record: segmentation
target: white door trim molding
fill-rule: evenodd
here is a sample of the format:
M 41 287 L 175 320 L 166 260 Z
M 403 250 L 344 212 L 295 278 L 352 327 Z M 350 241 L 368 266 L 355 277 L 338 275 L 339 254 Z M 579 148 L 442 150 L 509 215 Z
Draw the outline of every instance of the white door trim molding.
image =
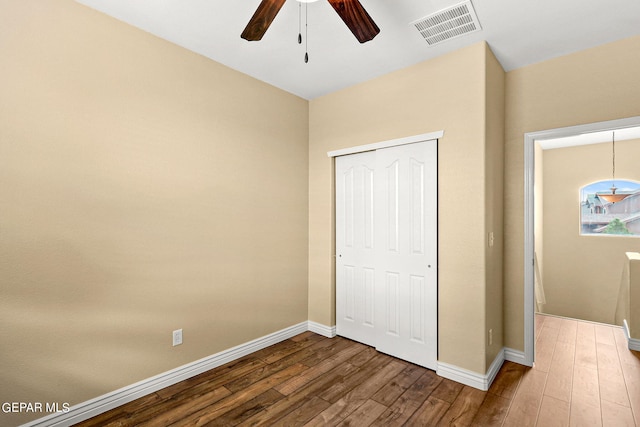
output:
M 335 157 L 358 153 L 403 145 L 409 144 L 442 138 L 444 134 L 443 130 L 433 132 L 402 138 L 357 146 L 331 151 L 327 153 L 328 157 Z
M 640 116 L 606 121 L 541 131 L 524 133 L 524 230 L 525 234 L 524 249 L 524 365 L 533 366 L 535 352 L 534 315 L 534 306 L 535 302 L 534 287 L 534 201 L 535 140 L 560 138 L 601 131 L 605 131 L 640 126 Z

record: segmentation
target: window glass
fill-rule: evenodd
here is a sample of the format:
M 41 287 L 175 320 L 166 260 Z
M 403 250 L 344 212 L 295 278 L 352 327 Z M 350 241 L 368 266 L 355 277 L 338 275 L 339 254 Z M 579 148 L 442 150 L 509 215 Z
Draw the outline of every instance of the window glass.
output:
M 593 183 L 581 188 L 581 235 L 612 235 L 632 237 L 640 237 L 640 183 L 635 181 L 621 180 L 612 181 L 608 180 Z M 616 187 L 613 193 L 611 187 Z

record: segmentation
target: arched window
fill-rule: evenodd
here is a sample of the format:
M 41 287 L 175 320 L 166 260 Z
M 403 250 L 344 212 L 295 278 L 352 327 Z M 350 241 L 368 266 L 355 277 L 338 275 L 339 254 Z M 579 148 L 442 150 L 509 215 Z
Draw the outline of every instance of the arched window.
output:
M 614 235 L 632 237 L 640 237 L 640 182 L 625 180 L 603 180 L 581 187 L 580 201 L 581 205 L 581 235 Z

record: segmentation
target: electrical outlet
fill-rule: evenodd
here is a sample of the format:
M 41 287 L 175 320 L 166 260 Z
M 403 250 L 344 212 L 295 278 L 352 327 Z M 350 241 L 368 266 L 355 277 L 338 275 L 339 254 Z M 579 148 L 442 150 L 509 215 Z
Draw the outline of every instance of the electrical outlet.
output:
M 492 329 L 489 329 L 488 333 L 488 337 L 489 345 L 490 347 L 493 343 L 493 333 Z
M 173 346 L 181 345 L 183 343 L 183 339 L 182 330 L 183 329 L 173 330 Z
M 489 235 L 488 241 L 489 245 L 489 247 L 493 247 L 494 245 L 494 232 L 490 232 Z

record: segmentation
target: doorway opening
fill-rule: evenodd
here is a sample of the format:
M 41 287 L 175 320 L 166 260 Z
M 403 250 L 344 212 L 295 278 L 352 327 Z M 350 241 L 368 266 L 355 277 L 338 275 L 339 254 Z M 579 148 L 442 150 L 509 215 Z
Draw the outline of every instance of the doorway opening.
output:
M 602 132 L 607 132 L 610 136 L 612 131 L 625 130 L 640 127 L 640 116 L 631 118 L 608 121 L 528 133 L 524 134 L 524 179 L 525 189 L 524 224 L 525 228 L 524 251 L 524 364 L 532 367 L 535 355 L 535 314 L 537 301 L 536 296 L 536 227 L 536 174 L 540 173 L 536 168 L 536 143 L 551 144 L 561 140 L 576 143 Z M 603 168 L 610 163 L 603 161 Z M 579 235 L 579 225 L 575 230 Z M 576 202 L 579 203 L 579 198 L 576 194 Z

